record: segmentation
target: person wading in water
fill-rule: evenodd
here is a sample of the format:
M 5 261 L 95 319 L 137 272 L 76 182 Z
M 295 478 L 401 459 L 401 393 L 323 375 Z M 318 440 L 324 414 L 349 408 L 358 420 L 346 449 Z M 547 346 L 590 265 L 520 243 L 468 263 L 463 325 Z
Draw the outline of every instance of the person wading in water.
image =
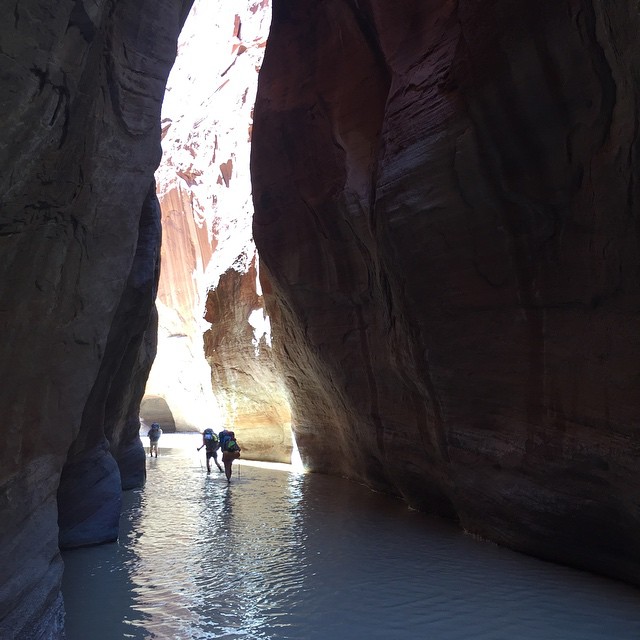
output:
M 222 453 L 222 460 L 224 465 L 225 473 L 228 483 L 230 483 L 232 472 L 232 464 L 234 460 L 240 457 L 240 447 L 235 439 L 235 435 L 233 431 L 230 431 L 226 430 L 221 431 L 218 436 Z
M 210 459 L 213 458 L 215 464 L 222 473 L 223 469 L 218 461 L 217 452 L 221 445 L 218 436 L 213 431 L 213 429 L 208 428 L 203 431 L 203 444 L 196 449 L 199 451 L 204 447 L 206 447 L 206 459 L 207 473 L 211 473 L 210 463 Z
M 148 435 L 150 443 L 149 451 L 149 455 L 153 457 L 154 451 L 157 459 L 158 453 L 158 442 L 162 434 L 162 430 L 158 423 L 152 423 L 151 427 L 147 435 Z

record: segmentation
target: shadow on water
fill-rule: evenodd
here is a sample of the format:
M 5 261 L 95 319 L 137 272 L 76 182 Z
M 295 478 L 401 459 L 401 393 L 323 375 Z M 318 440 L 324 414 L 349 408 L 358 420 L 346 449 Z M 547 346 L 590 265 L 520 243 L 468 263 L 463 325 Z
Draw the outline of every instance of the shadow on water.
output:
M 221 638 L 335 640 L 359 638 L 459 640 L 606 640 L 640 639 L 640 591 L 608 580 L 532 559 L 470 538 L 448 525 L 407 509 L 402 503 L 339 479 L 235 464 L 231 486 L 219 472 L 206 476 L 198 459 L 183 450 L 164 450 L 158 459 L 148 459 L 148 482 L 144 490 L 125 494 L 120 543 L 64 553 L 68 640 L 132 638 L 189 639 Z
M 133 638 L 148 638 L 143 628 L 131 627 L 131 620 L 144 620 L 145 614 L 133 610 L 133 584 L 130 579 L 129 568 L 136 565 L 139 560 L 132 539 L 137 536 L 142 512 L 143 493 L 140 489 L 123 493 L 123 515 L 121 519 L 120 542 L 62 552 L 65 565 L 63 581 L 63 591 L 67 613 L 66 620 L 66 631 L 68 639 L 92 637 L 96 639 Z

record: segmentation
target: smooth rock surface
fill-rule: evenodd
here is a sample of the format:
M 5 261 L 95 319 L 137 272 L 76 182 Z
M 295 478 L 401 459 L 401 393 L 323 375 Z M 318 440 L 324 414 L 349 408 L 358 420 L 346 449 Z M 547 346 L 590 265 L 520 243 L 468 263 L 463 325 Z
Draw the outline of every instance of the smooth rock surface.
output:
M 138 380 L 153 349 L 153 338 L 143 336 L 153 319 L 150 273 L 132 274 L 145 253 L 157 255 L 159 237 L 145 236 L 145 224 L 155 224 L 142 213 L 153 208 L 153 172 L 160 158 L 160 109 L 166 78 L 175 55 L 176 38 L 191 3 L 179 0 L 103 2 L 28 0 L 15 4 L 0 29 L 0 109 L 4 116 L 0 142 L 0 363 L 3 392 L 0 396 L 4 445 L 0 454 L 0 492 L 4 525 L 0 530 L 0 637 L 36 640 L 61 637 L 63 610 L 59 592 L 62 567 L 58 551 L 57 488 L 69 454 L 65 477 L 82 493 L 81 507 L 119 500 L 121 479 L 115 459 L 126 460 L 123 477 L 144 473 L 143 458 L 131 462 L 138 428 L 131 421 L 142 395 Z M 106 437 L 113 440 L 100 458 L 105 480 L 94 484 L 92 477 L 73 477 L 75 465 L 89 458 Z M 131 317 L 125 310 L 127 297 L 136 289 L 145 301 Z M 106 534 L 97 527 L 93 541 L 103 540 Z M 70 515 L 73 505 L 65 501 L 63 513 Z M 103 516 L 87 507 L 88 518 Z M 121 366 L 132 367 L 122 379 Z
M 121 505 L 121 484 L 117 464 L 109 452 L 106 440 L 90 450 L 75 455 L 72 462 L 67 462 L 63 470 L 58 491 L 58 510 L 59 544 L 61 549 L 79 547 L 113 541 L 117 540 Z
M 296 436 L 303 460 L 313 469 L 342 474 L 403 496 L 411 505 L 455 518 L 466 530 L 536 556 L 597 571 L 640 584 L 640 331 L 639 160 L 638 155 L 639 15 L 625 0 L 582 2 L 550 0 L 534 3 L 469 1 L 393 4 L 377 0 L 356 3 L 277 0 L 256 102 L 252 156 L 254 235 L 270 290 L 265 292 L 276 349 L 286 370 Z

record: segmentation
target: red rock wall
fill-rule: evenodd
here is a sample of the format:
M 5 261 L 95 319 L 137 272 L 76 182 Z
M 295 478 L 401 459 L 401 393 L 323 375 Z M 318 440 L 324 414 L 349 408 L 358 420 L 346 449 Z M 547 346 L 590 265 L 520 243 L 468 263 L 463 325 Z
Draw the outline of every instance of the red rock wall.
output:
M 231 268 L 222 275 L 215 289 L 209 290 L 205 318 L 212 326 L 204 335 L 205 354 L 212 371 L 211 378 L 213 387 L 226 416 L 225 426 L 235 432 L 243 451 L 243 457 L 254 460 L 290 463 L 292 450 L 291 427 L 291 413 L 286 386 L 274 361 L 271 341 L 270 320 L 265 314 L 263 296 L 256 291 L 258 278 L 256 257 L 245 274 Z
M 153 301 L 159 244 L 157 203 L 153 194 L 153 172 L 160 158 L 160 109 L 166 78 L 175 53 L 176 38 L 190 3 L 178 0 L 62 3 L 45 0 L 16 2 L 0 28 L 0 61 L 2 130 L 0 136 L 0 367 L 3 446 L 0 451 L 0 495 L 3 501 L 0 540 L 0 637 L 36 640 L 62 637 L 63 609 L 60 588 L 62 565 L 58 549 L 58 502 L 60 498 L 62 541 L 82 521 L 81 536 L 71 535 L 71 545 L 112 539 L 118 512 L 121 483 L 144 478 L 144 459 L 136 458 L 138 423 L 132 425 L 153 347 Z
M 168 83 L 163 112 L 163 160 L 156 174 L 163 219 L 162 269 L 158 296 L 160 325 L 157 356 L 148 381 L 143 416 L 148 420 L 153 414 L 146 408 L 161 403 L 179 430 L 234 429 L 247 458 L 289 463 L 291 455 L 290 413 L 285 388 L 271 356 L 270 333 L 257 280 L 258 261 L 251 232 L 252 208 L 249 163 L 254 98 L 270 21 L 270 1 L 234 4 L 224 0 L 196 0 L 180 38 L 178 57 Z M 159 419 L 163 428 L 171 421 Z
M 254 236 L 271 289 L 267 299 L 276 348 L 289 375 L 294 428 L 303 459 L 313 469 L 343 474 L 400 495 L 414 506 L 456 518 L 465 529 L 522 551 L 640 583 L 640 462 L 640 266 L 638 154 L 638 16 L 626 1 L 544 1 L 533 3 L 461 1 L 358 2 L 281 0 L 274 3 L 272 28 L 258 88 L 252 157 Z

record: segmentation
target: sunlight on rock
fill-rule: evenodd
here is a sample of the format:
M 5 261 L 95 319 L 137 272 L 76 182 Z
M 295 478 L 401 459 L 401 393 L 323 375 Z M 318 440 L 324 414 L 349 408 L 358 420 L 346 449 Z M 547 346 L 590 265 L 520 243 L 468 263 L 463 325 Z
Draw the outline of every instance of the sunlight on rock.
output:
M 253 342 L 256 358 L 259 354 L 261 342 L 262 344 L 263 338 L 267 346 L 271 347 L 271 329 L 269 316 L 264 311 L 264 309 L 257 309 L 252 311 L 249 317 L 249 323 L 252 327 L 254 333 Z
M 200 430 L 211 425 L 226 426 L 244 431 L 250 454 L 259 459 L 288 460 L 290 449 L 290 411 L 284 389 L 271 360 L 271 322 L 264 310 L 257 255 L 251 229 L 253 211 L 249 166 L 255 94 L 271 16 L 268 1 L 240 6 L 225 2 L 205 2 L 196 0 L 179 40 L 178 55 L 167 85 L 162 114 L 163 160 L 155 175 L 163 222 L 162 268 L 158 296 L 159 326 L 158 351 L 145 393 L 164 398 L 180 430 Z M 278 454 L 273 453 L 267 439 L 276 441 Z M 265 436 L 248 436 L 247 429 Z

